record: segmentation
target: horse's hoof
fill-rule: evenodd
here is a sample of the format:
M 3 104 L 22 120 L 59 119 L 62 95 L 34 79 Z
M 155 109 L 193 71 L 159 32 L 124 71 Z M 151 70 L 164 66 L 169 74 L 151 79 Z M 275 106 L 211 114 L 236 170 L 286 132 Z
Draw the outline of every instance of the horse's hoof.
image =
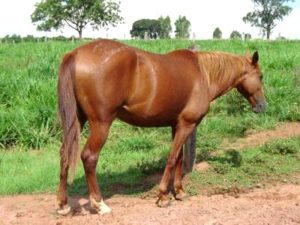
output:
M 174 194 L 174 196 L 175 200 L 182 201 L 187 198 L 187 194 L 181 189 L 177 190 Z
M 93 208 L 101 215 L 107 214 L 111 212 L 112 211 L 111 208 L 106 205 L 102 199 L 100 202 L 98 202 L 94 199 L 92 198 L 90 198 L 91 203 L 91 207 Z
M 58 214 L 64 216 L 68 215 L 71 211 L 71 207 L 68 205 L 63 205 L 65 206 L 61 206 L 57 211 Z
M 99 203 L 100 211 L 99 213 L 102 215 L 106 214 L 111 213 L 112 209 L 105 204 L 103 200 Z
M 156 205 L 159 207 L 164 208 L 169 206 L 171 202 L 170 200 L 171 199 L 166 196 L 159 196 L 158 200 L 156 201 Z

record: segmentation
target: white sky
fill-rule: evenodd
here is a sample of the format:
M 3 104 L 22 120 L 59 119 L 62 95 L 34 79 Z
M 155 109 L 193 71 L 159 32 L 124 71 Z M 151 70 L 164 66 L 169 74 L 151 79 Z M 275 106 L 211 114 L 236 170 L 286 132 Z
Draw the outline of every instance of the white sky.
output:
M 83 31 L 83 37 L 103 37 L 125 39 L 131 38 L 129 32 L 134 21 L 144 18 L 157 19 L 160 15 L 165 16 L 169 15 L 171 17 L 173 32 L 175 28 L 174 23 L 179 15 L 186 16 L 191 23 L 192 27 L 191 37 L 195 36 L 196 39 L 211 39 L 214 28 L 219 27 L 223 34 L 223 38 L 228 38 L 230 34 L 234 29 L 242 33 L 250 33 L 254 38 L 260 35 L 258 28 L 254 28 L 242 21 L 242 17 L 248 12 L 253 10 L 253 4 L 251 0 L 120 0 L 121 4 L 121 14 L 124 19 L 124 24 L 119 25 L 115 28 L 103 29 L 96 31 L 88 28 Z M 31 34 L 38 36 L 55 36 L 59 35 L 70 36 L 78 36 L 77 32 L 71 29 L 65 28 L 59 31 L 45 32 L 38 32 L 35 27 L 31 22 L 30 16 L 34 10 L 35 3 L 41 0 L 0 0 L 0 37 L 10 34 L 17 34 L 24 36 Z M 294 10 L 282 21 L 278 22 L 277 26 L 274 30 L 271 38 L 275 38 L 279 35 L 292 39 L 300 39 L 300 31 L 299 27 L 300 21 L 300 0 L 296 0 L 294 3 L 290 3 Z

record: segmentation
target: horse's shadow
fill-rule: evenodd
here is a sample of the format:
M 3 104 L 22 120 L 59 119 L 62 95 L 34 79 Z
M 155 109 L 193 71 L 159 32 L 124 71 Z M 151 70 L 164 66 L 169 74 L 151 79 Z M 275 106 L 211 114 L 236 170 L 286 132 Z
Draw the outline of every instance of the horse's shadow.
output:
M 125 171 L 121 172 L 110 172 L 104 173 L 101 171 L 97 171 L 97 179 L 104 199 L 108 199 L 115 195 L 135 196 L 148 197 L 156 197 L 157 191 L 155 187 L 159 184 L 163 170 L 165 161 L 167 160 L 163 156 L 162 159 L 153 163 L 154 162 L 143 163 L 142 169 L 139 167 L 132 167 Z M 83 174 L 83 176 L 76 178 L 73 183 L 69 188 L 69 203 L 73 210 L 73 215 L 80 214 L 83 209 L 91 213 L 97 213 L 90 205 L 88 199 L 88 190 L 87 185 L 86 178 Z

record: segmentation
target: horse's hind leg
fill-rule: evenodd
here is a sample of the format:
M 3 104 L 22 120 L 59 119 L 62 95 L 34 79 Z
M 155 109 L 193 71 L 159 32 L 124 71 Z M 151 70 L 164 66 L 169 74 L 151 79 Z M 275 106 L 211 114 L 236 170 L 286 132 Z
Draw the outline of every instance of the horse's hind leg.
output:
M 81 157 L 84 167 L 87 182 L 89 191 L 89 195 L 92 207 L 102 214 L 111 212 L 111 210 L 103 201 L 101 193 L 98 184 L 96 174 L 96 167 L 98 160 L 99 154 L 107 138 L 110 126 L 111 126 L 112 120 L 108 122 L 107 120 L 105 121 L 90 121 L 90 134 L 89 136 L 83 152 L 82 151 Z
M 63 149 L 64 147 L 64 143 L 61 147 L 60 152 L 61 152 L 60 171 L 60 182 L 58 192 L 57 201 L 58 199 L 59 208 L 57 211 L 57 213 L 63 215 L 67 215 L 71 210 L 70 206 L 67 203 L 67 176 L 69 167 L 68 166 L 66 163 L 65 159 L 62 156 Z

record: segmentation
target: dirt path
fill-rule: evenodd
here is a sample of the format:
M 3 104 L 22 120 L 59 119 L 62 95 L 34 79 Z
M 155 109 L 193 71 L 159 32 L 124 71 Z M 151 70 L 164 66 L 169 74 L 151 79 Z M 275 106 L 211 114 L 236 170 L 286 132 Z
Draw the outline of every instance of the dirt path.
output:
M 99 224 L 108 225 L 145 225 L 152 224 L 170 225 L 178 224 L 217 225 L 250 224 L 257 225 L 270 224 L 274 225 L 293 224 L 300 224 L 300 187 L 296 185 L 283 185 L 265 189 L 258 189 L 246 194 L 242 194 L 237 198 L 230 196 L 217 195 L 211 196 L 198 196 L 190 197 L 182 202 L 173 201 L 171 205 L 167 208 L 159 208 L 154 205 L 155 199 L 145 199 L 130 197 L 114 197 L 106 201 L 112 207 L 113 211 L 111 214 L 102 216 L 95 214 L 91 214 L 89 205 L 87 199 L 79 198 L 72 198 L 71 205 L 75 208 L 76 212 L 74 215 L 65 217 L 57 216 L 54 211 L 56 207 L 56 199 L 54 195 L 41 195 L 27 196 L 5 197 L 0 199 L 0 224 L 52 224 L 57 225 L 78 224 L 82 225 L 86 224 L 93 225 Z
M 285 123 L 281 125 L 280 125 L 273 130 L 269 130 L 258 132 L 249 131 L 246 133 L 246 137 L 238 139 L 233 143 L 228 143 L 228 139 L 226 142 L 226 140 L 222 143 L 222 147 L 228 149 L 240 149 L 264 144 L 268 141 L 274 139 L 282 138 L 286 138 L 295 136 L 300 135 L 300 122 L 288 122 L 290 123 Z
M 102 216 L 93 213 L 88 203 L 87 199 L 80 197 L 74 197 L 70 199 L 70 204 L 74 210 L 73 214 L 66 217 L 59 216 L 54 212 L 57 207 L 55 195 L 51 194 L 25 195 L 0 197 L 0 225 L 13 224 L 41 224 L 45 225 L 52 224 L 57 225 L 78 224 L 82 225 L 86 224 L 91 225 L 101 224 L 110 225 L 138 225 L 159 224 L 166 225 L 170 224 L 225 225 L 241 224 L 266 225 L 300 224 L 300 186 L 292 184 L 276 184 L 278 185 L 262 189 L 257 189 L 241 194 L 237 197 L 227 196 L 229 195 L 197 196 L 190 197 L 182 202 L 175 201 L 167 208 L 157 208 L 155 205 L 155 199 L 150 197 L 145 199 L 137 197 L 113 196 L 105 202 L 114 210 L 111 214 Z M 290 123 L 280 126 L 274 130 L 250 134 L 244 139 L 239 140 L 228 147 L 235 148 L 242 148 L 264 143 L 271 138 L 286 137 L 300 135 L 300 123 Z M 294 178 L 300 181 L 300 176 Z

